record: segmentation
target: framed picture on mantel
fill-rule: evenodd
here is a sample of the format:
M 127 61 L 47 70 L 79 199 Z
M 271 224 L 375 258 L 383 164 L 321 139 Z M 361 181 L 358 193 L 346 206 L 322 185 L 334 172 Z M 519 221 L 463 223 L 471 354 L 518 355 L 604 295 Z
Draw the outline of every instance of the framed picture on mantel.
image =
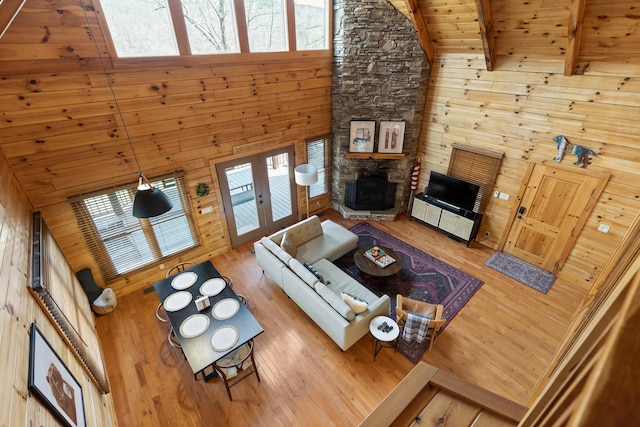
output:
M 349 151 L 356 153 L 373 153 L 375 130 L 375 121 L 351 121 L 350 126 L 350 146 Z
M 380 124 L 380 128 L 378 142 L 378 153 L 402 153 L 404 137 L 405 125 L 405 121 L 382 121 Z

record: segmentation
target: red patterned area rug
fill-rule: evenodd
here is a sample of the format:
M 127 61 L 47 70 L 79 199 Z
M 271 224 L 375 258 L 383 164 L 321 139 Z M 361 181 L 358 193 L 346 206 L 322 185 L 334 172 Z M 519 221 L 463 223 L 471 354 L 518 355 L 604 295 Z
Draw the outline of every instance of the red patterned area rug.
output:
M 349 229 L 359 236 L 358 247 L 373 245 L 387 246 L 395 251 L 402 258 L 403 268 L 398 274 L 390 277 L 376 277 L 361 272 L 354 264 L 353 257 L 355 250 L 336 260 L 335 264 L 372 291 L 378 295 L 387 294 L 390 298 L 390 317 L 395 319 L 396 294 L 400 294 L 409 298 L 436 304 L 441 304 L 445 307 L 443 317 L 447 320 L 440 333 L 480 287 L 483 282 L 420 250 L 386 233 L 367 223 L 360 223 Z M 398 349 L 402 353 L 413 362 L 417 362 L 428 347 L 428 343 L 419 344 L 415 342 L 409 344 L 400 339 Z

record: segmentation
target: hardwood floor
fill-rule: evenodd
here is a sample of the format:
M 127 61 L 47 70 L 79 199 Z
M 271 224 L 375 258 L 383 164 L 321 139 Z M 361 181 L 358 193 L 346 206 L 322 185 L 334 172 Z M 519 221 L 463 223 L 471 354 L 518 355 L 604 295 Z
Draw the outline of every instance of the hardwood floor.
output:
M 195 380 L 180 351 L 167 343 L 168 325 L 157 321 L 154 312 L 159 300 L 154 292 L 138 292 L 120 297 L 116 311 L 96 319 L 98 332 L 101 339 L 120 426 L 180 426 L 255 425 L 274 426 L 357 425 L 414 366 L 407 358 L 390 350 L 383 350 L 373 362 L 373 340 L 368 334 L 346 352 L 341 351 L 258 267 L 251 252 L 252 243 L 211 259 L 222 273 L 233 278 L 236 291 L 249 296 L 249 308 L 266 331 L 256 339 L 256 359 L 261 379 L 260 384 L 253 375 L 232 389 L 234 401 L 229 401 L 222 383 L 217 380 L 207 383 Z M 448 238 L 445 234 L 402 216 L 394 222 L 371 222 L 375 226 L 484 281 L 480 289 L 444 330 L 431 352 L 425 352 L 423 360 L 522 405 L 566 330 L 573 313 L 587 289 L 559 279 L 545 296 L 482 265 L 494 250 L 474 241 L 469 248 Z M 349 227 L 359 222 L 344 219 L 333 209 L 322 216 Z

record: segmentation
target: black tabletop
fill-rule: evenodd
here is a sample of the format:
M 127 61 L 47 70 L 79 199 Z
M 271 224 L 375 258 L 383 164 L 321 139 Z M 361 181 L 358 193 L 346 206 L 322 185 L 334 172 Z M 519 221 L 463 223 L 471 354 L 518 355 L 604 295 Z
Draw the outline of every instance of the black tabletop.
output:
M 190 293 L 192 297 L 190 302 L 182 309 L 175 311 L 166 311 L 167 316 L 176 333 L 183 352 L 194 374 L 202 370 L 263 332 L 263 328 L 230 287 L 226 286 L 218 295 L 209 297 L 211 306 L 201 311 L 197 310 L 195 302 L 196 298 L 200 296 L 200 288 L 205 281 L 214 278 L 223 277 L 209 260 L 191 268 L 158 282 L 153 285 L 160 300 L 164 303 L 167 297 L 177 292 L 185 291 Z M 211 343 L 211 335 L 222 326 L 231 326 L 236 328 L 239 333 L 238 339 L 234 346 L 224 351 L 215 351 Z M 185 320 L 195 314 L 205 314 L 209 319 L 209 327 L 205 332 L 195 338 L 184 338 L 180 332 L 180 327 Z M 212 310 L 216 303 L 228 298 L 235 299 L 240 303 L 238 313 L 225 320 L 219 320 L 214 317 Z M 175 289 L 172 285 L 172 281 L 177 275 L 191 272 L 197 275 L 195 282 L 187 288 L 182 290 Z

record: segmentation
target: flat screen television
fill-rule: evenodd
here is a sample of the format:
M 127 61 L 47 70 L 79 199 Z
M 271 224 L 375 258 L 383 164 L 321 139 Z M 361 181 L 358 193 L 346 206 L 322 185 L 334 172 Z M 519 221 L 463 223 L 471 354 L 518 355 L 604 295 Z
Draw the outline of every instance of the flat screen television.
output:
M 464 209 L 468 211 L 473 211 L 480 187 L 477 185 L 443 174 L 431 170 L 429 182 L 425 190 L 425 194 L 447 204 Z

